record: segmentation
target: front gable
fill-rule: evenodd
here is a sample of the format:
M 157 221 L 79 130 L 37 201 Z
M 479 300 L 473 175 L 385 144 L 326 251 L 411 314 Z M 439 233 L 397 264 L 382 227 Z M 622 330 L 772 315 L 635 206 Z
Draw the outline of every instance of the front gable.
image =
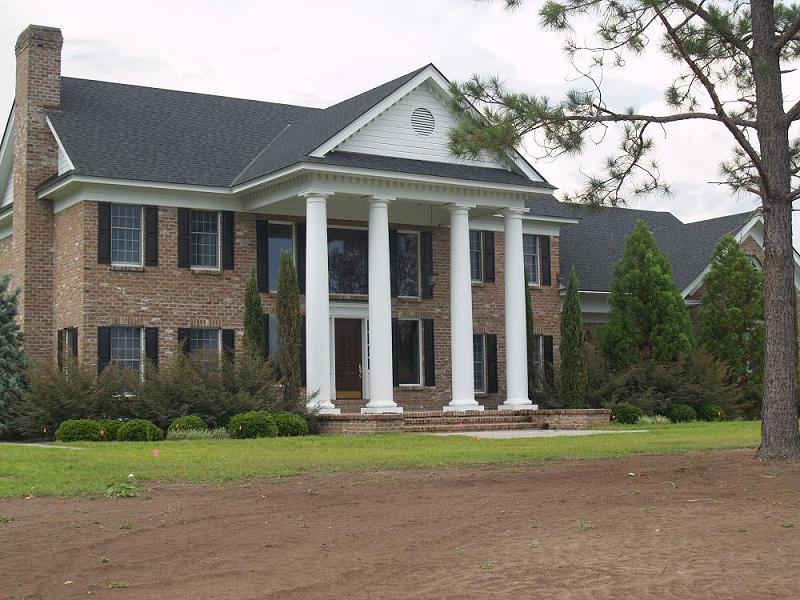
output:
M 452 155 L 449 149 L 449 132 L 458 125 L 457 119 L 448 106 L 447 99 L 427 80 L 408 93 L 335 148 L 340 151 L 388 156 L 409 159 L 462 164 L 495 168 L 510 169 L 510 162 L 505 164 L 484 152 L 477 160 L 463 159 Z

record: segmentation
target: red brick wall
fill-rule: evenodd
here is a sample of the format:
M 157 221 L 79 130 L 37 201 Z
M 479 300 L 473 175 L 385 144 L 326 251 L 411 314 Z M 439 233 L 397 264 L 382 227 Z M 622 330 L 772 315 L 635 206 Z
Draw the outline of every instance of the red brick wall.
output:
M 87 364 L 96 365 L 96 327 L 106 325 L 158 326 L 161 360 L 168 360 L 175 350 L 178 327 L 207 327 L 236 329 L 237 348 L 241 348 L 243 291 L 256 257 L 256 221 L 260 219 L 288 221 L 286 216 L 237 213 L 235 223 L 235 271 L 195 272 L 177 266 L 177 208 L 159 207 L 159 266 L 140 269 L 119 270 L 97 262 L 97 203 L 83 202 L 59 213 L 56 218 L 56 327 L 78 326 L 79 330 L 79 354 Z M 449 228 L 438 228 L 433 231 L 434 269 L 437 279 L 432 300 L 393 298 L 392 317 L 434 320 L 436 387 L 396 388 L 395 400 L 407 410 L 439 408 L 450 400 Z M 489 409 L 505 399 L 505 357 L 503 303 L 503 235 L 495 233 L 496 281 L 473 286 L 473 311 L 476 332 L 498 335 L 498 393 L 478 398 Z M 556 355 L 558 351 L 559 294 L 558 289 L 558 240 L 554 237 L 551 244 L 551 264 L 553 286 L 531 289 L 537 332 L 553 336 Z M 275 294 L 262 294 L 265 313 L 275 314 Z M 339 401 L 339 405 L 348 410 L 357 410 L 366 401 Z M 363 222 L 340 222 L 331 223 L 364 226 Z M 396 224 L 404 229 L 421 228 Z M 365 296 L 356 300 L 366 304 Z M 348 301 L 335 296 L 335 301 Z

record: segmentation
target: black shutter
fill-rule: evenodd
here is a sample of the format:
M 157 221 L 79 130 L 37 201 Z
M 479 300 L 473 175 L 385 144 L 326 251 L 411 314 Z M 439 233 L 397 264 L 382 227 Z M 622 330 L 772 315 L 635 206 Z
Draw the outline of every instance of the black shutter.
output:
M 432 233 L 428 231 L 423 231 L 420 235 L 421 248 L 422 284 L 422 297 L 426 299 L 433 298 L 433 260 L 432 237 Z
M 190 267 L 190 209 L 186 208 L 177 208 L 177 222 L 178 268 L 186 268 Z
M 177 341 L 181 351 L 187 355 L 191 353 L 190 343 L 191 331 L 189 328 L 178 328 L 177 333 Z
M 483 254 L 483 282 L 495 282 L 495 263 L 494 240 L 494 232 L 488 231 L 482 232 Z
M 493 334 L 488 336 L 488 333 L 485 337 L 486 371 L 487 371 L 487 393 L 498 393 L 498 376 L 497 353 L 497 336 Z
M 152 365 L 157 366 L 159 361 L 159 345 L 158 328 L 150 327 L 144 327 L 145 345 L 145 357 Z
M 306 275 L 306 225 L 303 223 L 298 223 L 296 227 L 297 245 L 297 255 L 296 259 L 299 293 L 305 295 Z
M 65 330 L 57 330 L 57 364 L 59 371 L 63 371 L 64 365 L 64 342 Z
M 257 221 L 256 226 L 257 261 L 256 264 L 258 288 L 260 292 L 267 292 L 269 289 L 268 241 L 268 229 L 269 225 L 267 221 Z
M 235 350 L 235 330 L 231 329 L 222 329 L 222 349 L 224 357 L 233 362 Z
M 398 297 L 398 285 L 397 250 L 397 231 L 393 229 L 389 229 L 389 243 L 390 265 L 390 279 L 391 297 Z
M 391 322 L 392 340 L 392 358 L 393 380 L 393 386 L 396 387 L 399 385 L 399 375 L 398 352 L 397 347 L 399 339 L 399 319 L 393 318 Z
M 145 266 L 156 266 L 158 263 L 158 219 L 159 211 L 157 206 L 146 206 L 144 209 L 145 235 Z
M 270 358 L 270 349 L 269 345 L 270 333 L 270 323 L 269 314 L 264 313 L 262 316 L 262 325 L 263 329 L 264 343 L 263 354 L 264 358 Z
M 222 227 L 222 268 L 228 270 L 234 269 L 235 259 L 235 213 L 231 211 L 224 211 L 221 213 Z
M 98 263 L 103 264 L 111 264 L 111 204 L 107 203 L 98 203 L 98 250 L 97 248 Z
M 301 315 L 301 330 L 300 353 L 301 386 L 306 387 L 306 322 L 305 315 Z
M 554 384 L 554 364 L 553 336 L 543 336 L 543 352 L 544 372 L 545 382 L 548 384 Z
M 423 319 L 423 342 L 424 364 L 424 386 L 435 386 L 435 358 L 434 335 L 434 319 Z
M 97 365 L 99 374 L 109 365 L 111 358 L 111 327 L 97 327 L 97 346 L 98 358 Z
M 538 236 L 539 242 L 539 248 L 541 259 L 541 284 L 545 286 L 551 285 L 551 265 L 550 242 L 550 236 Z

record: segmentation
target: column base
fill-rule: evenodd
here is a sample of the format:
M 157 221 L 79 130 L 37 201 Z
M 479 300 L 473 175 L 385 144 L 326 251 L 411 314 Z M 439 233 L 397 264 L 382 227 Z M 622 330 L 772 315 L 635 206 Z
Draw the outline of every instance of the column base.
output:
M 460 412 L 475 411 L 479 412 L 484 411 L 484 407 L 476 403 L 472 404 L 456 405 L 450 404 L 446 405 L 442 408 L 443 412 Z
M 403 412 L 403 407 L 395 405 L 393 406 L 375 406 L 373 407 L 368 405 L 361 408 L 361 414 L 395 414 Z
M 538 405 L 533 403 L 529 401 L 526 402 L 528 403 L 516 402 L 512 404 L 507 404 L 508 400 L 498 406 L 498 410 L 538 410 Z
M 332 404 L 328 405 L 321 405 L 316 404 L 312 405 L 307 405 L 306 412 L 310 413 L 314 413 L 322 415 L 337 415 L 341 414 L 341 410 L 337 408 Z

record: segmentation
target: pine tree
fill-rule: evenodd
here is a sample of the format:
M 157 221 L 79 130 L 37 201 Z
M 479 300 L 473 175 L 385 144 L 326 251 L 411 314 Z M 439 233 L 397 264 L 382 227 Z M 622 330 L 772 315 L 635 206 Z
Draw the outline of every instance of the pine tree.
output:
M 292 254 L 288 252 L 282 252 L 280 259 L 280 266 L 277 293 L 278 345 L 280 352 L 280 369 L 283 388 L 284 401 L 287 407 L 296 410 L 301 410 L 300 390 L 301 378 L 300 349 L 301 345 L 301 323 L 298 279 Z
M 588 375 L 584 334 L 577 276 L 573 267 L 571 273 L 561 314 L 560 371 L 559 400 L 562 406 L 568 408 L 580 408 L 585 406 L 588 381 Z
M 537 381 L 535 347 L 534 324 L 532 302 L 530 291 L 528 285 L 527 275 L 525 276 L 526 314 L 527 359 L 528 389 L 528 396 L 531 400 L 535 397 L 538 381 Z
M 691 324 L 686 306 L 672 279 L 671 266 L 665 254 L 661 252 L 656 241 L 644 222 L 639 220 L 625 242 L 622 258 L 615 266 L 609 299 L 610 308 L 609 321 L 600 331 L 599 339 L 601 352 L 611 368 L 617 370 L 651 357 L 661 362 L 674 361 L 682 354 L 692 349 L 693 342 Z
M 719 241 L 712 255 L 709 271 L 705 279 L 706 292 L 702 299 L 702 306 L 700 314 L 700 340 L 702 347 L 717 358 L 726 362 L 730 369 L 732 377 L 740 384 L 760 381 L 763 369 L 764 319 L 763 290 L 763 275 L 743 252 L 735 239 L 728 235 Z
M 244 335 L 243 344 L 245 352 L 252 358 L 263 358 L 265 345 L 263 319 L 263 310 L 260 292 L 258 286 L 256 269 L 254 267 L 245 288 L 244 307 Z
M 27 359 L 21 347 L 21 332 L 15 319 L 18 309 L 18 290 L 13 293 L 9 291 L 10 275 L 0 276 L 0 437 L 6 434 L 8 429 L 8 413 L 9 403 L 23 392 L 25 385 L 25 370 L 27 366 Z

